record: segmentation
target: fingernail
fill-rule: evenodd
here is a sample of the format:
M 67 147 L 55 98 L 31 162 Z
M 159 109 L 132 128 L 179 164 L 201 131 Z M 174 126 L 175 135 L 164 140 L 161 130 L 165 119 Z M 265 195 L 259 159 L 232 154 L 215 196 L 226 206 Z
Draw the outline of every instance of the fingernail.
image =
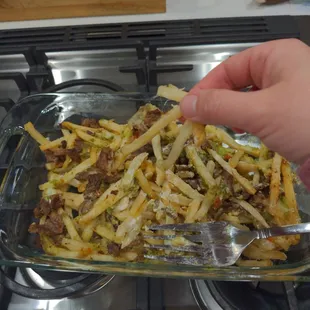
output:
M 197 96 L 193 95 L 188 95 L 182 100 L 181 105 L 181 109 L 184 117 L 187 118 L 191 118 L 196 116 L 196 112 L 197 98 L 198 100 Z

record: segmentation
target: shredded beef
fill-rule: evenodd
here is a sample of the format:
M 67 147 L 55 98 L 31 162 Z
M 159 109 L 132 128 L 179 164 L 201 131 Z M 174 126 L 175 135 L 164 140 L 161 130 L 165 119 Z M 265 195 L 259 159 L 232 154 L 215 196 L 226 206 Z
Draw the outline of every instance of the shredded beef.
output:
M 81 158 L 80 154 L 76 148 L 72 148 L 74 149 L 69 149 L 67 150 L 67 154 L 71 159 L 74 162 L 80 163 L 81 162 Z
M 94 136 L 95 136 L 94 132 L 87 130 L 87 134 Z
M 201 189 L 200 184 L 200 183 L 199 179 L 195 178 L 197 179 L 185 179 L 183 180 L 193 188 L 197 190 L 200 190 Z
M 145 125 L 149 128 L 158 120 L 159 120 L 162 114 L 162 112 L 158 109 L 153 109 L 155 110 L 148 111 L 146 114 L 144 121 Z
M 79 139 L 76 139 L 74 143 L 74 149 L 79 153 L 83 150 L 83 146 L 84 144 L 83 140 Z
M 86 127 L 95 128 L 99 128 L 100 126 L 97 120 L 92 118 L 85 118 L 87 119 L 83 119 L 81 125 Z
M 229 174 L 225 169 L 222 174 L 223 175 L 223 179 L 225 184 L 229 189 L 232 195 L 233 194 L 234 194 L 233 182 L 234 184 L 233 176 Z
M 141 124 L 134 124 L 132 129 L 133 135 L 136 138 L 140 137 L 142 135 L 148 130 L 148 127 L 143 123 L 139 123 Z
M 108 184 L 111 184 L 116 182 L 120 180 L 122 177 L 121 173 L 115 173 L 117 174 L 109 175 L 108 174 L 103 176 L 103 181 Z
M 108 253 L 114 256 L 119 256 L 120 250 L 120 246 L 117 244 L 113 242 L 109 243 L 108 243 L 107 247 L 108 251 Z
M 88 177 L 88 183 L 85 190 L 84 194 L 86 195 L 86 194 L 94 192 L 99 191 L 103 180 L 103 175 L 100 173 L 96 173 L 98 174 L 89 174 Z
M 62 148 L 56 148 L 50 151 L 53 152 L 54 155 L 58 157 L 61 156 L 65 156 L 67 154 L 67 150 Z
M 108 147 L 104 147 L 106 148 L 102 148 L 98 159 L 96 165 L 96 167 L 100 169 L 102 172 L 106 173 L 111 169 L 109 169 L 114 157 L 114 153 L 113 150 Z
M 88 171 L 84 171 L 79 173 L 75 176 L 75 180 L 76 179 L 80 181 L 86 181 L 88 179 L 89 173 Z
M 64 201 L 58 194 L 50 197 L 50 200 L 48 201 L 42 198 L 39 203 L 37 207 L 34 210 L 34 215 L 36 218 L 40 218 L 45 215 L 45 216 L 49 215 L 52 210 L 56 210 L 60 208 L 64 207 Z
M 64 149 L 66 149 L 67 145 L 67 141 L 62 141 L 61 143 L 61 147 Z
M 65 156 L 63 155 L 58 156 L 51 151 L 52 150 L 47 150 L 45 151 L 44 151 L 47 162 L 52 162 L 56 164 L 59 164 L 64 162 L 65 160 Z
M 38 224 L 34 223 L 29 227 L 29 232 L 32 233 L 44 233 L 49 236 L 53 236 L 62 234 L 64 229 L 64 223 L 63 223 L 61 215 L 58 214 L 54 212 L 52 212 L 47 219 L 43 225 Z
M 201 149 L 205 151 L 209 150 L 207 149 L 212 149 L 212 147 L 209 141 L 207 140 L 201 145 Z

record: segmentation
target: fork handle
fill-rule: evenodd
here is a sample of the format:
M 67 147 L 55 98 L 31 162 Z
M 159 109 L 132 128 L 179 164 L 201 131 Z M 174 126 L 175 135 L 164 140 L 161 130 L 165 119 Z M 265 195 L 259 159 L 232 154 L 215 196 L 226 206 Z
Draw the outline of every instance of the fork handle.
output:
M 299 234 L 310 233 L 310 223 L 304 223 L 300 224 L 290 225 L 278 227 L 265 228 L 265 229 L 256 230 L 257 235 L 256 239 L 263 239 L 271 237 L 281 236 L 288 235 L 294 235 Z

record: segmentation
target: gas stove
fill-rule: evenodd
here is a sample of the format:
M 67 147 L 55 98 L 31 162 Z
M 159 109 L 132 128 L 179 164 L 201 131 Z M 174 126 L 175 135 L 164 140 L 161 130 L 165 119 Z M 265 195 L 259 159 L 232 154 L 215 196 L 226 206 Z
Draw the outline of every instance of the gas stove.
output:
M 7 111 L 23 97 L 40 92 L 142 92 L 155 93 L 157 85 L 170 83 L 189 89 L 218 64 L 229 57 L 247 48 L 268 40 L 294 37 L 310 43 L 309 17 L 279 16 L 277 17 L 265 17 L 197 20 L 65 27 L 0 31 L 0 121 L 6 115 Z M 99 309 L 123 310 L 138 309 L 142 310 L 177 309 L 192 310 L 201 309 L 218 310 L 279 309 L 283 310 L 310 309 L 309 284 L 302 284 L 273 282 L 223 282 L 186 279 L 158 279 L 71 273 L 4 267 L 0 277 L 0 309 L 17 310 L 28 309 L 39 310 L 74 309 L 78 310 Z M 4 176 L 9 155 L 17 146 L 18 140 L 12 139 L 7 146 L 5 156 L 0 159 L 0 177 Z

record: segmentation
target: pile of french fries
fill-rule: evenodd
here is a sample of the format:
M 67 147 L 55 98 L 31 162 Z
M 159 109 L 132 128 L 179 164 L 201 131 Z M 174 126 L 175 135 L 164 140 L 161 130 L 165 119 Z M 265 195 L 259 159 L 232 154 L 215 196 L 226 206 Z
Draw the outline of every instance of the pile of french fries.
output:
M 221 220 L 227 221 L 244 230 L 299 223 L 300 221 L 293 185 L 295 177 L 292 172 L 289 163 L 278 154 L 271 152 L 262 144 L 260 148 L 240 145 L 223 130 L 214 126 L 197 124 L 187 120 L 182 124 L 179 120 L 182 116 L 179 106 L 174 106 L 139 137 L 133 137 L 132 123 L 144 115 L 138 112 L 127 124 L 118 124 L 112 120 L 99 119 L 100 128 L 92 128 L 67 122 L 61 123 L 63 136 L 58 139 L 50 141 L 38 132 L 30 122 L 25 125 L 25 129 L 38 143 L 42 151 L 58 149 L 65 140 L 67 148 L 72 148 L 77 138 L 84 141 L 80 163 L 74 163 L 68 155 L 61 166 L 47 162 L 48 180 L 39 187 L 42 192 L 42 197 L 48 201 L 54 195 L 60 195 L 65 202 L 64 207 L 57 210 L 65 226 L 65 232 L 56 240 L 41 232 L 40 238 L 43 249 L 47 254 L 63 257 L 102 261 L 132 261 L 143 260 L 144 243 L 160 244 L 167 243 L 182 245 L 189 243 L 180 236 L 171 241 L 147 239 L 147 235 L 162 234 L 148 229 L 153 224 L 164 224 L 202 222 Z M 84 192 L 88 181 L 79 181 L 76 177 L 79 173 L 87 171 L 95 166 L 102 148 L 108 147 L 115 153 L 108 173 L 121 173 L 121 179 L 113 184 L 103 184 L 100 195 L 87 213 L 82 214 L 79 209 L 85 199 Z M 269 238 L 265 240 L 257 240 L 247 247 L 236 265 L 243 266 L 271 266 L 274 260 L 286 260 L 285 252 L 290 246 L 298 243 L 299 236 Z M 160 86 L 157 92 L 159 96 L 178 102 L 188 93 L 173 86 Z M 251 199 L 243 197 L 241 193 L 245 193 L 251 198 L 258 194 L 262 180 L 268 182 L 265 203 L 259 207 L 251 205 Z M 180 157 L 185 158 L 191 171 L 176 172 Z M 200 181 L 201 189 L 193 188 L 186 180 L 195 174 Z M 233 192 L 229 191 L 223 177 L 224 172 L 232 179 Z M 138 151 L 147 144 L 151 144 L 153 153 Z M 108 247 L 112 244 L 119 248 L 117 255 L 111 254 Z M 47 216 L 43 216 L 38 220 L 43 226 Z M 169 153 L 162 151 L 169 143 Z M 156 109 L 151 104 L 147 108 Z

